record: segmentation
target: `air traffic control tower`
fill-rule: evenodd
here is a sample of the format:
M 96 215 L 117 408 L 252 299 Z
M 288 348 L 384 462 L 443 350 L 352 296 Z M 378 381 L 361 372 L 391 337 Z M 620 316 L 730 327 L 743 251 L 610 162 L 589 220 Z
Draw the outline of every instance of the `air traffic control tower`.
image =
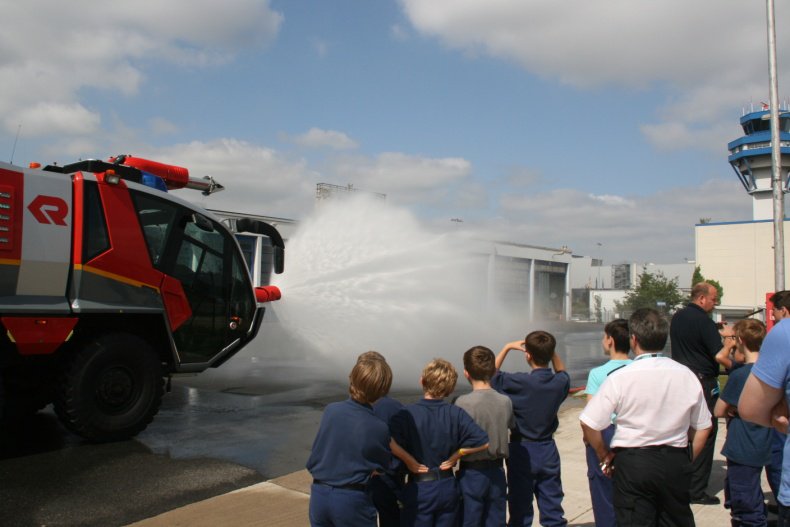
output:
M 703 275 L 719 281 L 724 290 L 722 302 L 716 309 L 718 319 L 737 319 L 747 316 L 765 317 L 766 296 L 774 290 L 774 254 L 772 168 L 772 150 L 769 108 L 765 104 L 760 111 L 744 111 L 740 119 L 743 135 L 727 145 L 729 152 L 728 160 L 743 186 L 752 199 L 752 218 L 735 221 L 713 222 L 701 222 L 695 226 L 695 257 Z M 790 108 L 785 104 L 780 109 L 780 143 L 784 192 L 790 191 L 787 183 L 790 166 Z M 790 255 L 790 220 L 784 219 L 784 253 Z
M 771 180 L 771 145 L 770 112 L 764 104 L 763 109 L 744 114 L 739 120 L 745 135 L 727 144 L 730 153 L 728 160 L 746 190 L 753 197 L 753 220 L 771 220 L 773 216 L 773 199 Z M 790 169 L 790 111 L 786 105 L 779 112 L 780 143 L 782 158 L 782 178 L 785 192 L 790 192 L 788 173 Z

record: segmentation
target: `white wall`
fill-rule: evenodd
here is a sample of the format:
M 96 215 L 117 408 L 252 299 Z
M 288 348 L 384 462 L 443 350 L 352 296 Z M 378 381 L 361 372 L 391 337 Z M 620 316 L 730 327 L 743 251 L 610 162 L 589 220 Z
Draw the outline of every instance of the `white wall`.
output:
M 705 277 L 719 281 L 724 290 L 721 309 L 736 308 L 752 309 L 765 306 L 765 293 L 774 291 L 773 221 L 748 221 L 735 223 L 716 223 L 697 225 L 695 229 L 696 257 L 702 273 Z M 787 222 L 785 220 L 785 255 L 790 255 Z

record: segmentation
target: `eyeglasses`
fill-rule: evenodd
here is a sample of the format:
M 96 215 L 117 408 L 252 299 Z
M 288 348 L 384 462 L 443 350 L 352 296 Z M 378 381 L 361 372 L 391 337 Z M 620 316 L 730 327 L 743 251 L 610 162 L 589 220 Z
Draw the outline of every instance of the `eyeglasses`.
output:
M 727 336 L 723 336 L 723 338 L 730 338 L 734 339 L 737 337 L 734 335 L 725 335 Z

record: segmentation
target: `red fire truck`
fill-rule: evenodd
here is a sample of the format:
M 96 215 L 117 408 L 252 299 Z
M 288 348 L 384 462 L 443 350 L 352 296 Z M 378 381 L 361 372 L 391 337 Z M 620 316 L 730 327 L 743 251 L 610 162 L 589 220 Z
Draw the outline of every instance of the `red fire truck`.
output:
M 272 225 L 244 218 L 232 222 L 233 231 L 212 214 L 167 191 L 179 188 L 193 188 L 209 194 L 223 188 L 211 178 L 191 178 L 187 169 L 130 156 L 117 156 L 107 161 L 87 160 L 65 165 L 19 167 L 0 162 L 0 395 L 0 406 L 7 419 L 53 404 L 56 414 L 67 428 L 92 441 L 111 441 L 131 437 L 143 430 L 156 414 L 173 372 L 198 372 L 221 365 L 251 341 L 259 330 L 266 302 L 281 298 L 275 286 L 254 287 L 234 232 L 252 232 L 269 238 L 275 273 L 283 272 L 284 240 Z

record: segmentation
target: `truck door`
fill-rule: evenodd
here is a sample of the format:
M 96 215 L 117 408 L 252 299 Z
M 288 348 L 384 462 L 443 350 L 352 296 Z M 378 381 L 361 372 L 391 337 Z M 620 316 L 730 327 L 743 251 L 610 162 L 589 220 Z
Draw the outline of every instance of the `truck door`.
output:
M 232 234 L 221 224 L 184 206 L 138 192 L 135 198 L 153 265 L 180 282 L 192 312 L 191 316 L 172 332 L 181 365 L 208 365 L 234 348 L 250 329 L 254 318 L 256 307 L 249 276 L 236 241 Z

